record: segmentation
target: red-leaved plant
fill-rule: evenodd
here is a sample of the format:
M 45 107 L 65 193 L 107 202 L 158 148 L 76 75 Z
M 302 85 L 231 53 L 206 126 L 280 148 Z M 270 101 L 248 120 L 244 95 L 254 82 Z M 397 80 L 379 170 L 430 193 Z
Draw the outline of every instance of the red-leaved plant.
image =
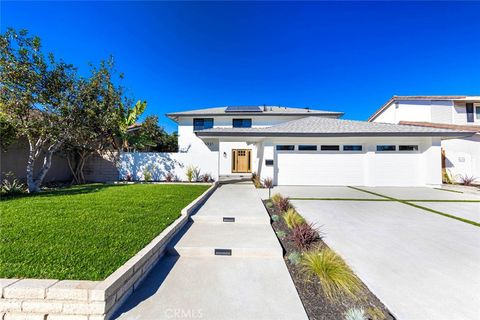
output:
M 459 179 L 461 184 L 465 186 L 470 186 L 474 184 L 477 179 L 476 177 L 472 176 L 464 175 L 466 176 L 460 176 L 460 178 Z
M 278 209 L 281 213 L 288 211 L 288 209 L 293 208 L 292 204 L 290 202 L 288 197 L 283 198 L 282 196 L 276 203 L 276 205 Z
M 266 188 L 272 188 L 273 186 L 273 182 L 272 178 L 265 178 L 263 181 L 263 186 Z
M 165 178 L 166 182 L 170 182 L 174 181 L 175 177 L 173 173 L 169 172 L 165 175 Z
M 289 240 L 293 242 L 296 248 L 302 251 L 310 249 L 317 241 L 321 239 L 321 237 L 316 227 L 312 224 L 303 223 L 293 228 L 289 236 Z

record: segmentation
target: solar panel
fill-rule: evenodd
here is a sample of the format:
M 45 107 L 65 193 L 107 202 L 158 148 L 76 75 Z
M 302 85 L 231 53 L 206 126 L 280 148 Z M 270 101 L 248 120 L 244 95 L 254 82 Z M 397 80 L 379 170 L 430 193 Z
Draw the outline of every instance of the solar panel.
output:
M 225 110 L 225 112 L 262 112 L 262 110 L 260 107 L 256 106 L 228 106 Z

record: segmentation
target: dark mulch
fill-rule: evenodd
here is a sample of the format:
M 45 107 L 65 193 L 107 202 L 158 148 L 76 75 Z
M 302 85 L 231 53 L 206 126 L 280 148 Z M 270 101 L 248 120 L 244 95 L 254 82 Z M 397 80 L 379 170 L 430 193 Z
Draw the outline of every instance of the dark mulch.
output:
M 315 279 L 307 280 L 299 266 L 292 263 L 288 260 L 288 255 L 295 251 L 299 252 L 292 242 L 288 240 L 289 230 L 283 221 L 281 215 L 273 205 L 270 209 L 267 205 L 268 201 L 264 201 L 265 206 L 270 215 L 277 215 L 281 218 L 277 221 L 271 221 L 272 226 L 284 250 L 284 259 L 302 302 L 310 320 L 340 320 L 345 318 L 345 312 L 349 309 L 355 307 L 364 309 L 365 311 L 370 308 L 376 308 L 384 315 L 383 319 L 394 320 L 387 309 L 377 297 L 363 284 L 363 295 L 356 300 L 348 297 L 342 297 L 332 301 L 326 298 L 322 291 L 319 281 Z M 314 247 L 328 247 L 321 239 Z M 284 232 L 287 236 L 282 238 L 278 236 L 278 232 Z M 380 316 L 376 318 L 368 317 L 372 320 L 381 320 Z

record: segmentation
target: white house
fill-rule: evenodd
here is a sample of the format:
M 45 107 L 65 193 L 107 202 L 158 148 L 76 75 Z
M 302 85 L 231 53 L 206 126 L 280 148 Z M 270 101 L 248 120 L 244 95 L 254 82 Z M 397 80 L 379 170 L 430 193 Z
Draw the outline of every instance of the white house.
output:
M 222 107 L 170 113 L 168 117 L 178 123 L 179 143 L 179 154 L 168 154 L 168 167 L 178 175 L 183 175 L 185 167 L 192 165 L 212 174 L 216 178 L 223 176 L 259 174 L 262 179 L 272 178 L 275 185 L 354 185 L 377 186 L 420 186 L 441 184 L 441 140 L 448 138 L 460 138 L 471 136 L 473 132 L 406 125 L 390 124 L 343 120 L 338 119 L 343 113 L 309 109 L 291 108 L 275 106 L 250 106 L 246 107 Z M 172 160 L 179 165 L 171 165 Z
M 414 125 L 432 128 L 439 128 L 475 132 L 477 133 L 469 137 L 457 138 L 443 138 L 441 144 L 444 156 L 442 165 L 447 171 L 453 179 L 458 181 L 461 176 L 480 177 L 480 96 L 394 96 L 388 101 L 371 116 L 367 121 L 378 123 L 388 123 Z

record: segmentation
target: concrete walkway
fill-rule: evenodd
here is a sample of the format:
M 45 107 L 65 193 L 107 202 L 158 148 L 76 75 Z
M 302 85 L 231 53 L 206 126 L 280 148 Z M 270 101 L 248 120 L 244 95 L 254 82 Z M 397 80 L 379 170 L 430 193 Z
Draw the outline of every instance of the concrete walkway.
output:
M 192 216 L 192 221 L 172 243 L 167 255 L 160 261 L 143 283 L 124 305 L 117 314 L 118 319 L 246 319 L 308 319 L 282 257 L 282 249 L 269 223 L 269 217 L 252 184 L 238 183 L 220 186 L 196 214 Z M 231 249 L 231 256 L 214 255 L 215 249 Z M 235 220 L 235 222 L 224 222 L 225 217 L 228 221 Z

